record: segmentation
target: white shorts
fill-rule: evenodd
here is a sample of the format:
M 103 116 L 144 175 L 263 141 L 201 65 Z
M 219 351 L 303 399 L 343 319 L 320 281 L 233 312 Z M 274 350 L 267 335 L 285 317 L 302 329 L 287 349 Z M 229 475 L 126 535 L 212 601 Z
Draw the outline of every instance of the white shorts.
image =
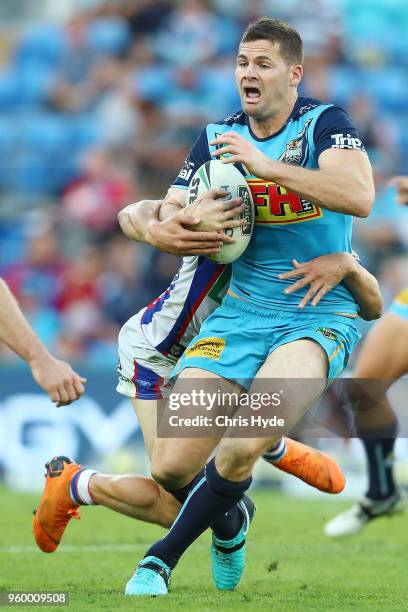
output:
M 169 381 L 170 376 L 177 361 L 175 357 L 164 355 L 158 351 L 148 342 L 143 332 L 140 321 L 144 309 L 127 321 L 120 331 L 118 341 L 119 362 L 117 371 L 119 380 L 116 390 L 121 394 L 132 398 L 149 399 L 160 399 L 168 397 L 171 391 L 172 385 Z

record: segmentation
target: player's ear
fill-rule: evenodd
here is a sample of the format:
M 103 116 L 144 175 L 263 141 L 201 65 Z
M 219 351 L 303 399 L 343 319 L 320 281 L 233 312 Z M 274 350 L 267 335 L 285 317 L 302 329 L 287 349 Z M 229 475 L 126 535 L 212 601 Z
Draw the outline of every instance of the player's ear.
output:
M 300 84 L 303 74 L 303 69 L 302 65 L 293 65 L 291 68 L 291 72 L 290 85 L 298 86 Z

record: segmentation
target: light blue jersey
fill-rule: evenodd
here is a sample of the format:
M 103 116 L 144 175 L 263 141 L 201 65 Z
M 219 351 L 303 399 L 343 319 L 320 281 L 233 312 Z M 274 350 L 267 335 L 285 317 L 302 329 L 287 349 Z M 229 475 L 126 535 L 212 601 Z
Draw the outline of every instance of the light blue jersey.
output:
M 278 279 L 280 274 L 293 268 L 292 258 L 302 262 L 327 254 L 339 252 L 352 252 L 352 217 L 323 209 L 274 183 L 257 178 L 240 165 L 240 170 L 244 173 L 252 191 L 256 212 L 255 228 L 252 239 L 246 251 L 232 266 L 231 289 L 239 296 L 258 307 L 298 312 L 298 303 L 309 288 L 288 295 L 283 292 L 293 281 Z M 347 114 L 340 108 L 312 99 L 299 97 L 288 120 L 281 130 L 270 137 L 261 139 L 255 136 L 250 127 L 248 117 L 241 111 L 226 119 L 208 125 L 194 145 L 174 186 L 186 188 L 196 169 L 211 158 L 211 151 L 215 148 L 207 143 L 227 131 L 235 131 L 254 144 L 269 158 L 311 169 L 318 169 L 318 156 L 330 147 L 365 150 Z M 307 306 L 304 310 L 318 313 L 358 313 L 358 305 L 344 284 L 340 283 L 323 298 L 317 307 Z

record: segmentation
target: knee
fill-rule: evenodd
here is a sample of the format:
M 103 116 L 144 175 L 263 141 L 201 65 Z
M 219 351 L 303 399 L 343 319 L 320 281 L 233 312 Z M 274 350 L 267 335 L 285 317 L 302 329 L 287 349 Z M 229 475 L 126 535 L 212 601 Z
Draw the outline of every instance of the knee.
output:
M 153 479 L 158 483 L 166 490 L 170 492 L 175 491 L 183 487 L 188 481 L 189 476 L 188 475 L 185 467 L 179 461 L 157 460 L 152 462 L 151 471 Z

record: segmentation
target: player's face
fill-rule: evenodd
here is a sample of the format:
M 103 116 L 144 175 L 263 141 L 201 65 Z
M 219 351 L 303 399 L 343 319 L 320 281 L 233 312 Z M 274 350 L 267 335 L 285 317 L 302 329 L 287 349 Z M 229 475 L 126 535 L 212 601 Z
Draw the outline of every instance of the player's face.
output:
M 279 44 L 275 44 L 267 40 L 258 40 L 241 44 L 237 58 L 236 80 L 241 99 L 243 109 L 245 113 L 256 120 L 263 121 L 276 114 L 290 99 L 294 88 L 300 81 L 302 74 L 302 66 L 291 65 L 281 56 Z

